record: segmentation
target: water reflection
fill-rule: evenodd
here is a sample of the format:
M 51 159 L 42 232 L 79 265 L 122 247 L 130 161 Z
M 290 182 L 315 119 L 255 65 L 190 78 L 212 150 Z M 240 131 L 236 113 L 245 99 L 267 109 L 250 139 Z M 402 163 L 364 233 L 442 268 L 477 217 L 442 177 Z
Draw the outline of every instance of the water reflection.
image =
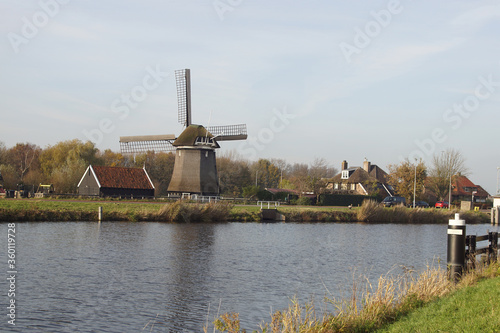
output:
M 217 312 L 239 311 L 244 328 L 254 330 L 262 320 L 269 320 L 270 311 L 285 308 L 293 294 L 303 301 L 313 297 L 320 300 L 324 296 L 348 296 L 353 273 L 366 275 L 373 279 L 392 270 L 398 274 L 403 266 L 422 269 L 435 258 L 441 258 L 444 266 L 446 259 L 446 225 L 340 224 L 309 224 L 297 223 L 275 224 L 237 223 L 215 224 L 113 223 L 46 223 L 17 223 L 18 283 L 18 324 L 14 331 L 87 332 L 97 331 L 114 332 L 199 332 L 206 320 L 212 321 Z M 487 230 L 498 231 L 498 227 L 482 226 L 467 226 L 467 234 L 485 234 Z M 1 290 L 7 290 L 7 283 L 4 279 L 0 283 Z M 0 305 L 5 309 L 5 298 Z

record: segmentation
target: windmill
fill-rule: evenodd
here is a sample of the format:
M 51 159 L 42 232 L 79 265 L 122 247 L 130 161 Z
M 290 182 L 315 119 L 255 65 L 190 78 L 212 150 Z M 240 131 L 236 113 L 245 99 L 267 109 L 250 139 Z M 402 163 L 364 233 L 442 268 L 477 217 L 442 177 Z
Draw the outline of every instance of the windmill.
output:
M 159 135 L 133 136 L 120 137 L 120 147 L 122 154 L 131 154 L 144 153 L 149 151 L 160 152 L 166 152 L 175 151 L 176 155 L 172 177 L 168 189 L 169 196 L 190 196 L 194 194 L 205 196 L 219 196 L 219 185 L 216 166 L 215 149 L 220 148 L 218 141 L 243 140 L 247 138 L 246 124 L 215 126 L 205 126 L 192 124 L 191 119 L 191 102 L 190 69 L 175 70 L 178 106 L 178 122 L 184 125 L 184 129 L 179 136 L 173 134 Z

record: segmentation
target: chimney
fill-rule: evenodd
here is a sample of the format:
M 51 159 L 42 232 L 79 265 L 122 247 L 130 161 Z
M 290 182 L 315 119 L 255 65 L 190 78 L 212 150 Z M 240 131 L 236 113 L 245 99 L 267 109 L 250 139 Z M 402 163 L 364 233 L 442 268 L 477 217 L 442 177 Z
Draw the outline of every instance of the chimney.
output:
M 346 170 L 348 167 L 348 162 L 345 160 L 343 160 L 341 164 L 341 170 Z
M 370 171 L 371 163 L 365 158 L 364 162 L 363 163 L 363 169 L 367 172 L 369 173 Z

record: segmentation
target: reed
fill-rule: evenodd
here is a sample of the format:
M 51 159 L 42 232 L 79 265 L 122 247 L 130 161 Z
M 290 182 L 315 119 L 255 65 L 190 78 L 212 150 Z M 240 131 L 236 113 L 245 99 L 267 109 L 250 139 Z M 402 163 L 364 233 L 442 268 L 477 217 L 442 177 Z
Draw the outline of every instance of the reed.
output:
M 206 204 L 198 204 L 186 203 L 182 201 L 177 201 L 173 203 L 165 204 L 156 215 L 156 220 L 160 221 L 171 222 L 189 223 L 192 222 L 223 222 L 227 221 L 232 205 L 226 202 L 219 201 Z
M 447 224 L 449 219 L 453 219 L 456 212 L 460 213 L 461 218 L 465 219 L 467 224 L 489 223 L 490 218 L 485 214 L 480 212 L 427 208 L 407 208 L 401 205 L 389 208 L 385 208 L 379 203 L 373 200 L 365 200 L 361 206 L 357 211 L 357 220 L 361 222 L 374 223 L 400 223 L 423 224 Z
M 403 273 L 397 275 L 389 274 L 379 277 L 374 287 L 367 278 L 361 278 L 355 279 L 351 288 L 351 296 L 346 299 L 326 299 L 327 304 L 333 307 L 334 311 L 329 313 L 324 310 L 318 314 L 313 302 L 308 302 L 302 307 L 294 297 L 287 310 L 277 311 L 271 314 L 271 322 L 260 324 L 260 332 L 265 333 L 322 333 L 345 332 L 372 332 L 389 324 L 432 301 L 442 297 L 454 291 L 471 285 L 482 279 L 500 276 L 500 264 L 498 261 L 488 265 L 479 265 L 477 269 L 466 273 L 458 284 L 451 283 L 448 278 L 446 269 L 429 265 L 423 272 L 418 273 L 409 269 L 404 269 Z M 246 331 L 240 329 L 239 316 L 232 314 L 231 316 L 223 315 L 216 319 L 214 329 L 222 332 L 241 333 Z M 204 331 L 208 333 L 208 327 L 204 326 Z

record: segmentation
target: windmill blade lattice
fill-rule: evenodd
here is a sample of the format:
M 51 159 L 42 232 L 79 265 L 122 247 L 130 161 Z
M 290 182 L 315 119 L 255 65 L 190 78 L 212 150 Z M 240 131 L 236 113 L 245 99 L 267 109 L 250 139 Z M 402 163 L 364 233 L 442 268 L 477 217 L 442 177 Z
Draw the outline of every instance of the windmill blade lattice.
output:
M 247 138 L 247 131 L 246 124 L 239 124 L 235 125 L 211 126 L 207 126 L 207 130 L 214 136 L 216 141 L 244 140 Z
M 172 144 L 172 140 L 176 140 L 174 135 L 150 135 L 148 136 L 132 136 L 120 137 L 120 149 L 122 154 L 132 154 L 145 153 L 149 151 L 160 152 L 170 152 L 175 151 L 175 147 Z
M 190 69 L 183 69 L 181 70 L 176 70 L 175 75 L 177 91 L 178 107 L 178 122 L 182 124 L 187 128 L 191 123 L 191 98 L 190 75 Z

